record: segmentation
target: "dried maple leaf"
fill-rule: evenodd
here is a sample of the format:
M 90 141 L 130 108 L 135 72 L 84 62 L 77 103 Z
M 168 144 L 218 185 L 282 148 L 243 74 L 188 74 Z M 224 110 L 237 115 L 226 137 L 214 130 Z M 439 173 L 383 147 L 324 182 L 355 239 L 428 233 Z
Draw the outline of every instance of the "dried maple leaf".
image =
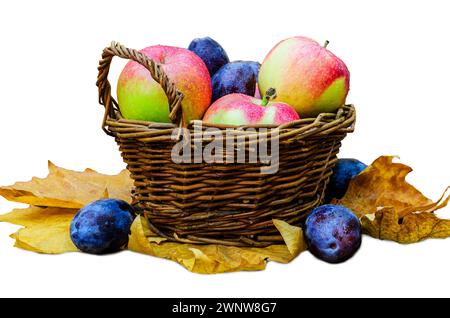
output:
M 409 167 L 402 164 L 393 162 L 394 156 L 382 156 L 377 159 L 350 182 L 347 192 L 344 196 L 338 203 L 350 208 L 360 217 L 366 214 L 375 213 L 379 207 L 393 207 L 398 211 L 413 206 L 422 206 L 432 203 L 431 199 L 426 198 L 423 194 L 405 180 L 408 173 L 413 170 Z
M 217 245 L 200 245 L 169 242 L 156 243 L 153 238 L 148 238 L 150 231 L 142 217 L 137 217 L 132 226 L 128 249 L 138 252 L 172 260 L 177 262 L 193 272 L 207 274 L 238 271 L 261 270 L 265 268 L 268 260 L 271 260 L 282 263 L 287 263 L 294 259 L 298 254 L 306 249 L 301 228 L 292 226 L 282 221 L 276 221 L 276 225 L 285 240 L 287 239 L 286 245 L 274 245 L 263 248 L 246 248 Z
M 390 240 L 402 243 L 414 243 L 429 238 L 445 238 L 450 236 L 450 220 L 445 219 L 441 219 L 433 213 L 426 212 L 418 213 L 412 213 L 401 218 L 393 208 L 385 208 L 375 213 L 375 217 L 365 216 L 361 220 L 365 233 L 373 237 L 385 240 Z
M 37 206 L 47 206 L 67 208 L 81 208 L 86 204 L 98 199 L 106 197 L 111 197 L 124 200 L 130 203 L 131 199 L 130 194 L 133 184 L 128 171 L 124 170 L 117 175 L 108 175 L 102 174 L 90 169 L 80 172 L 60 168 L 49 162 L 49 175 L 45 178 L 34 178 L 28 182 L 18 182 L 11 186 L 4 187 L 0 187 L 0 195 L 11 201 L 19 202 Z
M 405 165 L 393 162 L 394 156 L 382 156 L 377 159 L 368 167 L 351 181 L 344 197 L 340 200 L 334 202 L 350 208 L 361 220 L 364 232 L 376 238 L 396 241 L 402 243 L 413 243 L 428 238 L 442 238 L 450 236 L 450 220 L 443 220 L 437 217 L 433 212 L 446 206 L 449 200 L 450 196 L 444 199 L 445 192 L 437 202 L 433 202 L 405 180 L 407 174 L 413 170 Z
M 19 225 L 25 226 L 25 228 L 20 229 L 15 233 L 10 236 L 16 240 L 15 246 L 24 249 L 40 253 L 53 254 L 58 254 L 67 252 L 78 251 L 70 239 L 70 223 L 77 211 L 76 209 L 71 209 L 51 207 L 47 207 L 43 208 L 34 206 L 28 208 L 24 209 L 16 209 L 9 213 L 4 215 L 0 215 L 0 222 L 7 222 Z

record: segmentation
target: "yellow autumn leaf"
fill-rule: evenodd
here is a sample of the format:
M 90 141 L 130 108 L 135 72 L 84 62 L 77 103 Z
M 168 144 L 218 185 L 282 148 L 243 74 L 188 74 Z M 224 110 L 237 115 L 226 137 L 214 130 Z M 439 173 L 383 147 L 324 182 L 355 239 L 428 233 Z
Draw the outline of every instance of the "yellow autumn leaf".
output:
M 264 248 L 246 248 L 215 245 L 199 245 L 168 242 L 154 235 L 147 226 L 144 218 L 138 217 L 133 224 L 128 249 L 139 252 L 176 261 L 191 271 L 199 273 L 215 273 L 250 270 L 260 270 L 264 269 L 268 260 L 272 260 L 282 263 L 288 263 L 306 248 L 301 228 L 296 227 L 279 220 L 274 220 L 274 223 L 279 230 L 287 245 L 275 245 Z M 77 251 L 70 238 L 70 223 L 78 209 L 69 209 L 63 208 L 31 206 L 25 209 L 16 209 L 6 215 L 0 215 L 0 221 L 25 226 L 10 236 L 16 240 L 15 246 L 30 251 L 49 254 L 57 254 Z
M 15 246 L 24 249 L 40 253 L 49 254 L 58 254 L 79 251 L 72 242 L 70 236 L 70 222 L 66 223 L 44 224 L 44 225 L 20 229 L 10 237 L 16 239 Z
M 120 199 L 129 202 L 132 200 L 130 195 L 133 184 L 128 171 L 124 170 L 117 175 L 107 175 L 99 173 L 91 169 L 87 169 L 82 172 L 74 171 L 58 167 L 49 162 L 48 166 L 49 170 L 49 175 L 45 178 L 33 178 L 28 182 L 18 182 L 13 185 L 4 187 L 0 187 L 0 195 L 11 201 L 19 202 L 37 206 L 47 206 L 69 208 L 81 208 L 86 204 L 104 197 L 110 197 Z
M 11 200 L 19 202 L 39 204 L 25 209 L 16 209 L 9 213 L 0 216 L 0 222 L 7 222 L 25 226 L 11 236 L 16 240 L 15 246 L 35 252 L 52 254 L 77 251 L 70 238 L 70 223 L 77 210 L 86 203 L 105 197 L 114 197 L 123 199 L 128 201 L 131 189 L 131 180 L 127 173 L 123 172 L 116 176 L 106 176 L 89 169 L 82 172 L 75 172 L 57 167 L 49 163 L 50 174 L 46 179 L 33 178 L 30 182 L 21 182 L 9 187 L 0 187 L 0 194 Z M 301 229 L 290 225 L 285 222 L 274 220 L 275 224 L 286 243 L 262 248 L 245 248 L 215 245 L 199 245 L 168 242 L 163 238 L 158 237 L 151 232 L 148 227 L 142 225 L 140 216 L 134 223 L 128 249 L 177 261 L 191 271 L 201 273 L 215 273 L 245 270 L 259 270 L 264 269 L 268 259 L 283 263 L 289 262 L 293 259 L 302 251 L 306 249 Z
M 280 233 L 289 251 L 292 255 L 296 256 L 303 251 L 307 249 L 306 243 L 303 238 L 303 230 L 299 227 L 293 226 L 284 221 L 280 220 L 273 220 L 274 225 Z
M 137 217 L 132 226 L 128 249 L 137 252 L 155 256 L 172 260 L 177 262 L 193 272 L 206 274 L 241 271 L 261 270 L 265 268 L 268 260 L 270 260 L 282 263 L 287 263 L 294 259 L 300 252 L 306 249 L 301 229 L 296 227 L 291 226 L 281 220 L 277 222 L 277 228 L 281 229 L 281 233 L 284 238 L 289 238 L 290 250 L 287 245 L 274 245 L 263 248 L 259 248 L 247 247 L 249 248 L 217 245 L 200 245 L 179 243 L 163 241 L 156 243 L 155 238 L 148 227 L 147 223 L 143 217 Z
M 10 236 L 16 240 L 15 246 L 24 249 L 39 253 L 54 254 L 77 251 L 77 249 L 72 242 L 70 238 L 70 223 L 77 211 L 76 209 L 70 209 L 50 207 L 43 207 L 30 206 L 29 208 L 21 209 L 16 209 L 9 213 L 4 215 L 0 215 L 0 222 L 7 222 L 24 226 L 24 228 L 20 229 L 15 233 Z
M 445 197 L 445 191 L 441 198 L 435 202 L 426 197 L 418 190 L 406 181 L 406 177 L 413 169 L 403 164 L 393 162 L 394 156 L 383 156 L 375 160 L 371 165 L 350 181 L 349 187 L 344 197 L 336 202 L 349 208 L 361 219 L 363 231 L 367 234 L 376 238 L 396 241 L 400 243 L 413 243 L 429 238 L 444 238 L 450 236 L 450 220 L 444 220 L 437 217 L 433 212 L 444 207 L 448 204 L 450 196 Z

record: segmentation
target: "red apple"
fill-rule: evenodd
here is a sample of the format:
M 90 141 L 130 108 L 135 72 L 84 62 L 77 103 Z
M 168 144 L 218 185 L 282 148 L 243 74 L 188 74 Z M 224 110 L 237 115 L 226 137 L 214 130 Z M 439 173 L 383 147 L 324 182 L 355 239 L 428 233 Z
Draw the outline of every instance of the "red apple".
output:
M 236 93 L 223 96 L 211 105 L 206 112 L 203 118 L 204 122 L 213 124 L 236 125 L 271 124 L 278 125 L 300 119 L 297 113 L 289 104 L 278 102 L 270 102 L 269 99 L 275 92 L 269 90 L 263 100 L 250 96 Z
M 212 91 L 211 86 L 211 79 L 207 68 L 203 61 L 194 53 L 186 49 L 174 47 L 157 45 L 148 47 L 140 51 L 161 65 L 168 77 L 174 82 L 176 86 L 184 95 L 182 103 L 183 121 L 186 123 L 194 119 L 201 119 L 211 100 Z M 124 118 L 158 122 L 170 122 L 168 99 L 160 85 L 151 76 L 148 70 L 138 63 L 130 61 L 125 67 L 120 75 L 117 88 L 117 92 L 119 107 Z
M 285 102 L 293 106 L 302 117 L 314 117 L 323 112 L 333 112 L 343 105 L 349 90 L 349 84 L 350 74 L 344 62 L 337 57 L 323 46 L 311 39 L 299 36 L 286 39 L 277 44 L 268 54 L 262 64 L 259 75 L 259 89 L 263 92 L 270 87 L 276 87 L 278 97 L 274 100 Z

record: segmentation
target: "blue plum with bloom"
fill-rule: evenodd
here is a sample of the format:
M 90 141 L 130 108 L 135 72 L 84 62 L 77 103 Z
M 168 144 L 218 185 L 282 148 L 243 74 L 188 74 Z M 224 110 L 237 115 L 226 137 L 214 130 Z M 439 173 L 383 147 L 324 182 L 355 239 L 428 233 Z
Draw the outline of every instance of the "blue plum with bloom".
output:
M 188 49 L 200 57 L 206 65 L 209 72 L 211 77 L 225 64 L 229 63 L 229 59 L 227 53 L 219 43 L 213 39 L 209 37 L 204 37 L 202 38 L 197 38 L 193 40 L 188 47 Z
M 356 159 L 346 158 L 338 159 L 336 164 L 334 168 L 333 167 L 333 172 L 326 190 L 326 202 L 330 202 L 332 198 L 340 199 L 344 196 L 348 188 L 350 181 L 367 167 L 367 165 Z
M 213 102 L 224 96 L 229 94 L 238 93 L 253 96 L 255 95 L 256 88 L 259 69 L 259 63 L 251 61 L 236 61 L 224 65 L 212 78 L 212 102 Z
M 354 255 L 361 245 L 361 225 L 359 219 L 347 208 L 343 206 L 330 204 L 317 207 L 308 216 L 305 223 L 305 238 L 309 249 L 312 254 L 320 259 L 330 263 L 339 263 L 347 260 Z
M 73 242 L 77 248 L 84 252 L 94 254 L 103 254 L 115 252 L 127 245 L 131 226 L 134 216 L 134 212 L 133 207 L 124 201 L 116 199 L 101 199 L 93 202 L 83 207 L 75 216 L 70 225 L 70 235 Z

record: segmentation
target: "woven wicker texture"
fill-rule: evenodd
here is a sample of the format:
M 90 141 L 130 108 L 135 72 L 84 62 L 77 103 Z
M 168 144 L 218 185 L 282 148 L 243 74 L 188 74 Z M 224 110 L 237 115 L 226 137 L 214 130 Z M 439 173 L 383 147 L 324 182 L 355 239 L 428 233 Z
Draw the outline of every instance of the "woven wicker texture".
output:
M 213 243 L 237 246 L 265 246 L 283 241 L 272 223 L 272 219 L 280 219 L 294 225 L 299 224 L 312 209 L 321 204 L 326 186 L 332 171 L 343 138 L 354 129 L 355 110 L 352 105 L 343 106 L 335 113 L 324 113 L 315 118 L 303 119 L 276 127 L 276 131 L 270 129 L 264 134 L 247 131 L 246 128 L 275 128 L 270 126 L 244 126 L 234 130 L 233 134 L 226 134 L 226 128 L 231 126 L 206 125 L 200 121 L 192 121 L 188 127 L 191 138 L 189 142 L 193 154 L 199 146 L 204 148 L 212 140 L 234 141 L 236 146 L 231 149 L 225 147 L 215 155 L 223 159 L 223 163 L 174 163 L 171 156 L 173 147 L 179 141 L 171 136 L 175 128 L 181 126 L 182 110 L 181 103 L 183 96 L 164 73 L 162 67 L 137 51 L 113 42 L 111 46 L 104 49 L 100 62 L 97 84 L 99 91 L 99 102 L 106 108 L 102 126 L 106 133 L 115 137 L 123 158 L 134 181 L 135 189 L 133 195 L 137 206 L 142 210 L 154 232 L 171 241 L 195 243 Z M 148 69 L 155 81 L 161 84 L 168 97 L 172 123 L 155 123 L 122 119 L 117 103 L 111 96 L 111 87 L 107 77 L 113 56 L 137 61 Z M 276 174 L 261 174 L 261 168 L 268 165 L 261 163 L 239 163 L 227 162 L 227 158 L 236 157 L 236 150 L 245 148 L 249 153 L 256 150 L 259 141 L 279 142 L 279 168 Z M 213 136 L 206 131 L 210 127 L 220 128 L 221 136 Z

